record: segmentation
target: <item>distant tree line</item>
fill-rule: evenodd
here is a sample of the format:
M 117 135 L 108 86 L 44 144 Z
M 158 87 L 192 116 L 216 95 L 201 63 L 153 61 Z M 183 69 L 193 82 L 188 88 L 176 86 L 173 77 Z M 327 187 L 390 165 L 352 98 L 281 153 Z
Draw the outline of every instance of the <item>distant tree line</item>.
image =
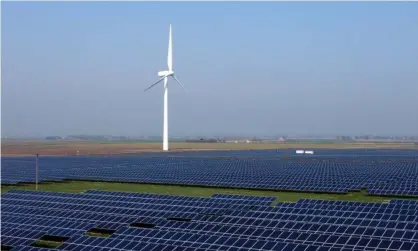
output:
M 187 139 L 186 142 L 191 143 L 218 143 L 223 141 L 216 139 L 207 139 L 201 138 L 199 139 Z

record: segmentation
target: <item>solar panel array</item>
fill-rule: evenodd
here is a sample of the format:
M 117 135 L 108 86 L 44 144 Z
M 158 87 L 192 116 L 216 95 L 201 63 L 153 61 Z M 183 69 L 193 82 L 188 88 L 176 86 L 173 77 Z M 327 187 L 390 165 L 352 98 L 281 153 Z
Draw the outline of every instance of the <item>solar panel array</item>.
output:
M 56 249 L 61 250 L 91 250 L 95 251 L 120 250 L 244 250 L 333 250 L 418 250 L 418 200 L 394 200 L 389 203 L 370 203 L 320 200 L 301 200 L 295 203 L 282 203 L 272 206 L 272 202 L 277 198 L 264 196 L 248 196 L 217 194 L 209 198 L 90 190 L 79 194 L 12 190 L 2 195 L 1 201 L 2 209 L 1 213 L 2 223 L 1 240 L 2 248 L 8 247 L 12 250 L 38 251 L 47 249 L 32 247 L 33 243 L 45 236 L 58 236 L 65 241 Z M 93 237 L 85 234 L 92 229 L 105 229 L 113 232 L 107 237 Z
M 418 196 L 418 151 L 400 150 L 364 150 L 360 151 L 348 150 L 343 151 L 315 150 L 315 155 L 309 156 L 296 156 L 293 151 L 235 151 L 188 153 L 141 155 L 136 156 L 78 157 L 40 157 L 39 168 L 39 181 L 60 181 L 65 179 L 82 180 L 129 182 L 160 184 L 170 184 L 257 189 L 335 193 L 344 194 L 366 188 L 369 194 L 393 196 Z M 2 184 L 15 184 L 35 181 L 35 158 L 2 158 Z

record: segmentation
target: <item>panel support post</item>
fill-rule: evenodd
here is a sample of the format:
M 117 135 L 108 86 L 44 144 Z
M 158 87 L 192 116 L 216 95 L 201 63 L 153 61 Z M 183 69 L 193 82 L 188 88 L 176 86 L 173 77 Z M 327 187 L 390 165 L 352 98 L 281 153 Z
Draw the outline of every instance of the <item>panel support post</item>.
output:
M 39 154 L 36 154 L 36 171 L 35 169 L 36 175 L 36 192 L 38 189 L 38 160 Z

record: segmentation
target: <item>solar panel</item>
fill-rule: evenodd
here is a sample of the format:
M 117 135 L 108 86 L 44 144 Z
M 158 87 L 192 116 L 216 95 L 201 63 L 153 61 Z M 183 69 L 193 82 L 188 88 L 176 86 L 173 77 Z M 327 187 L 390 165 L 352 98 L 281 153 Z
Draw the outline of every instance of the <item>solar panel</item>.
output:
M 224 247 L 253 250 L 260 245 L 271 246 L 293 243 L 290 247 L 317 248 L 323 245 L 336 245 L 342 249 L 347 248 L 362 250 L 366 247 L 378 248 L 387 244 L 400 250 L 409 250 L 401 248 L 410 246 L 418 241 L 416 234 L 417 222 L 401 222 L 393 218 L 374 220 L 374 214 L 359 214 L 354 217 L 346 213 L 380 208 L 389 209 L 384 215 L 399 215 L 403 213 L 416 214 L 416 211 L 402 211 L 381 203 L 381 207 L 375 207 L 380 203 L 337 203 L 333 201 L 311 201 L 307 203 L 282 203 L 280 207 L 260 207 L 255 211 L 246 211 L 234 210 L 224 211 L 222 216 L 202 217 L 198 214 L 189 212 L 193 207 L 182 206 L 176 207 L 172 205 L 186 202 L 177 198 L 159 200 L 160 203 L 148 208 L 149 203 L 121 202 L 124 198 L 109 196 L 103 201 L 99 192 L 86 198 L 84 194 L 72 194 L 40 192 L 21 192 L 15 191 L 2 197 L 2 227 L 7 230 L 2 232 L 2 238 L 5 237 L 6 243 L 15 243 L 14 239 L 8 240 L 7 238 L 22 238 L 22 236 L 15 236 L 11 229 L 36 231 L 32 241 L 44 234 L 63 234 L 66 230 L 72 238 L 65 244 L 71 248 L 88 248 L 103 244 L 103 247 L 122 248 L 148 244 L 166 244 L 175 246 L 210 249 L 217 250 Z M 94 227 L 110 227 L 114 225 L 115 232 L 105 241 L 98 243 L 97 238 L 83 236 L 83 232 Z M 150 229 L 143 229 L 129 226 L 134 222 L 151 223 L 155 226 Z M 190 221 L 171 220 L 166 217 L 171 213 L 190 217 Z M 337 210 L 342 210 L 344 216 L 328 216 L 328 212 L 341 212 Z M 201 201 L 202 208 L 211 205 Z M 305 204 L 311 208 L 300 208 Z M 115 204 L 107 204 L 114 201 L 118 202 Z M 379 223 L 387 223 L 380 227 Z M 316 206 L 322 210 L 315 210 Z M 399 209 L 404 205 L 399 204 Z
M 46 248 L 35 247 L 25 246 L 18 246 L 14 248 L 13 247 L 12 251 L 49 251 L 52 249 Z
M 46 236 L 68 237 L 57 249 L 67 250 L 223 250 L 416 250 L 418 241 L 418 201 L 411 199 L 399 199 L 381 203 L 303 199 L 293 203 L 278 203 L 275 207 L 271 206 L 277 197 L 227 194 L 215 194 L 211 197 L 192 197 L 143 193 L 90 190 L 80 193 L 66 193 L 11 190 L 1 196 L 1 214 L 2 222 L 1 243 L 16 250 L 44 250 L 30 246 L 37 240 Z M 162 184 L 172 184 L 297 191 L 340 193 L 367 188 L 370 194 L 413 196 L 417 190 L 418 156 L 415 152 L 371 152 L 359 156 L 355 151 L 344 155 L 326 150 L 316 151 L 316 156 L 282 158 L 283 154 L 276 151 L 260 151 L 201 153 L 183 153 L 168 155 L 146 155 L 127 157 L 93 157 L 41 158 L 40 180 L 87 179 Z M 33 181 L 33 158 L 2 158 L 2 184 L 13 184 Z M 108 237 L 86 236 L 86 232 L 95 230 L 108 232 Z
M 418 155 L 415 151 L 369 151 L 365 153 L 361 151 L 346 151 L 317 150 L 315 156 L 293 156 L 289 158 L 283 158 L 286 151 L 273 151 L 254 151 L 203 153 L 184 153 L 165 155 L 158 154 L 123 157 L 68 157 L 58 158 L 40 157 L 39 176 L 40 181 L 57 181 L 65 179 L 136 182 L 141 183 L 191 185 L 276 190 L 306 191 L 311 192 L 346 193 L 366 188 L 369 194 L 380 195 L 394 195 L 418 197 L 418 173 L 417 169 Z M 2 157 L 2 184 L 15 184 L 21 182 L 34 182 L 35 175 L 34 164 L 34 158 L 6 158 Z M 271 198 L 264 201 L 259 197 L 239 196 L 240 200 L 253 200 L 266 202 L 275 200 Z M 232 200 L 235 196 L 221 195 L 216 195 L 212 198 L 228 198 Z M 152 198 L 151 194 L 146 198 Z

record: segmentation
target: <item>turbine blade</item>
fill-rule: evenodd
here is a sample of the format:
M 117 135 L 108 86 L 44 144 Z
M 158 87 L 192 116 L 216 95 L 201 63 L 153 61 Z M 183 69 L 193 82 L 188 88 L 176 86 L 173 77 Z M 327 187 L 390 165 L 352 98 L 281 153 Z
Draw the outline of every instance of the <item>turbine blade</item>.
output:
M 187 92 L 187 91 L 183 85 L 181 83 L 175 76 L 176 75 L 172 75 L 172 76 L 181 87 Z
M 168 62 L 167 60 L 168 66 L 168 71 L 172 71 L 173 66 L 172 57 L 172 36 L 171 23 L 170 25 L 169 32 L 169 36 L 168 53 Z
M 144 92 L 150 89 L 156 85 L 160 82 L 165 78 L 167 77 L 165 76 L 162 77 L 157 81 L 146 89 L 145 88 Z

